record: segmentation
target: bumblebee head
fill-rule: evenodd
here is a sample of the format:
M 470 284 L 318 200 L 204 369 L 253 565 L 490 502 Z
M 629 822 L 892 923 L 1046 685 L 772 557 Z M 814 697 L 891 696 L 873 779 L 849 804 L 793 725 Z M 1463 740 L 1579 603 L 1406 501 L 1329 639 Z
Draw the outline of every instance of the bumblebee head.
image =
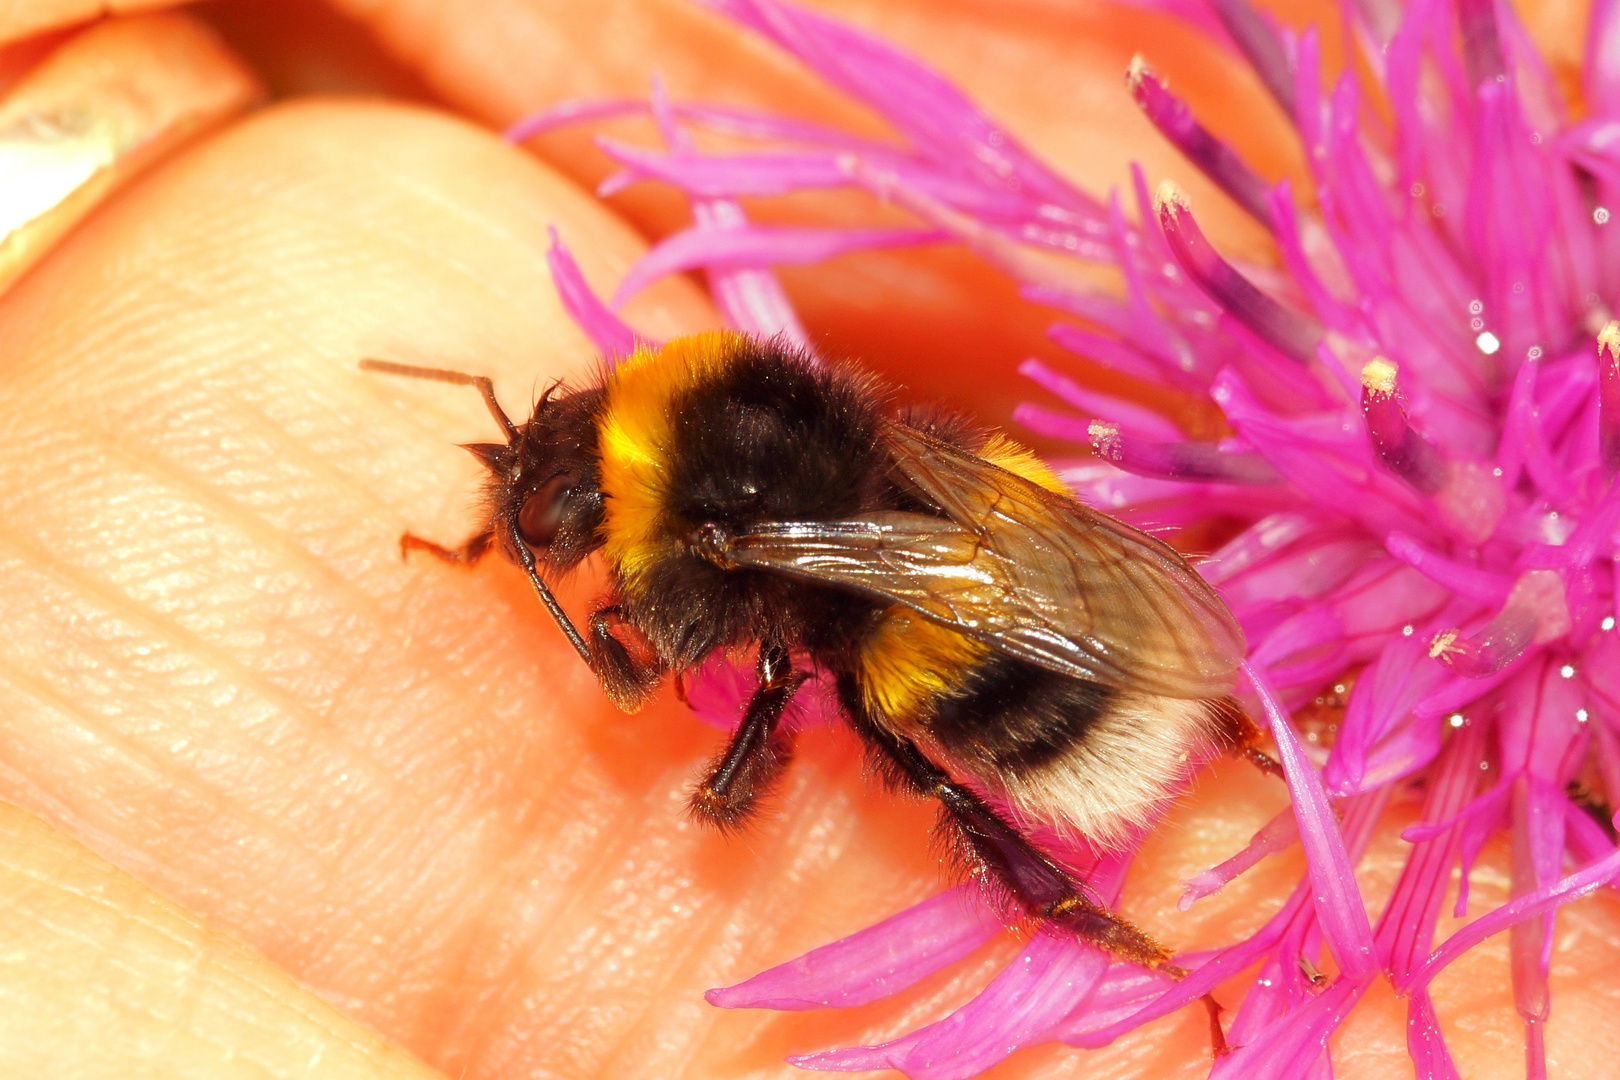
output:
M 510 442 L 468 444 L 464 447 L 490 470 L 487 493 L 491 516 L 491 530 L 506 548 L 523 544 L 547 570 L 568 571 L 599 546 L 598 529 L 602 516 L 602 499 L 598 484 L 592 411 L 596 390 L 560 395 L 554 385 L 541 399 L 528 422 L 509 429 Z M 528 562 L 521 551 L 512 550 L 507 553 L 522 565 Z
M 422 367 L 369 358 L 360 361 L 360 369 L 475 388 L 507 437 L 507 442 L 470 444 L 464 446 L 492 473 L 486 489 L 491 518 L 485 530 L 467 542 L 458 557 L 475 560 L 492 541 L 526 572 L 536 593 L 585 664 L 597 670 L 589 649 L 541 576 L 540 566 L 562 571 L 569 570 L 600 544 L 596 536 L 602 510 L 594 445 L 596 436 L 591 414 L 601 390 L 558 396 L 556 384 L 539 401 L 528 423 L 516 426 L 497 402 L 490 378 L 449 370 Z

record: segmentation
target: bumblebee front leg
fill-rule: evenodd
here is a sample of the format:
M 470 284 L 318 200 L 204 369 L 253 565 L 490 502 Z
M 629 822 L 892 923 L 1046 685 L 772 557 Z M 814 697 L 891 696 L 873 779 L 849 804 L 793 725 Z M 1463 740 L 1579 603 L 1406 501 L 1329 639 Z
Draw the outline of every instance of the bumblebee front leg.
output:
M 756 807 L 759 798 L 785 769 L 791 754 L 791 743 L 778 729 L 783 712 L 796 691 L 808 677 L 806 673 L 793 670 L 787 650 L 777 645 L 761 644 L 757 667 L 758 685 L 749 702 L 743 718 L 725 750 L 694 793 L 690 804 L 693 815 L 726 831 L 741 826 Z
M 402 560 L 408 557 L 411 550 L 424 550 L 442 561 L 469 567 L 476 565 L 492 546 L 493 534 L 487 531 L 470 538 L 458 548 L 447 548 L 434 542 L 407 532 L 401 535 L 399 543 Z
M 636 627 L 625 619 L 621 608 L 615 604 L 598 608 L 590 616 L 586 643 L 591 667 L 611 700 L 625 712 L 635 712 L 658 685 L 665 669 L 652 645 Z

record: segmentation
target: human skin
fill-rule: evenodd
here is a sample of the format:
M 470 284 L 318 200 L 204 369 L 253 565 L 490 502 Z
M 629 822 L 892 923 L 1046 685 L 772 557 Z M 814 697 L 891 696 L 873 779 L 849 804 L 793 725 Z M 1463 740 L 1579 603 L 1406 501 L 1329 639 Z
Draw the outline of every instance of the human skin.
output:
M 491 422 L 472 392 L 359 373 L 362 355 L 486 372 L 515 414 L 552 378 L 588 373 L 591 349 L 558 309 L 543 261 L 546 225 L 555 223 L 598 289 L 607 290 L 642 247 L 628 227 L 542 165 L 459 120 L 389 105 L 329 102 L 275 107 L 174 156 L 104 206 L 0 302 L 0 398 L 13 404 L 0 434 L 0 535 L 8 585 L 0 594 L 1 797 L 49 820 L 55 836 L 12 816 L 0 820 L 0 893 L 13 913 L 0 984 L 0 1046 L 36 1045 L 31 1075 L 74 1073 L 88 1045 L 31 1019 L 117 1001 L 85 1026 L 122 1052 L 102 1072 L 229 1075 L 247 1014 L 282 1016 L 316 1048 L 353 1046 L 355 1033 L 273 969 L 312 987 L 333 1007 L 452 1076 L 786 1076 L 785 1053 L 870 1040 L 942 1013 L 1010 955 L 1007 942 L 891 1003 L 849 1013 L 723 1012 L 701 994 L 870 923 L 937 889 L 927 807 L 893 801 L 865 783 L 853 740 L 835 728 L 810 733 L 771 813 L 743 838 L 716 837 L 683 815 L 691 777 L 721 740 L 667 697 L 632 717 L 611 710 L 512 568 L 494 560 L 469 573 L 396 554 L 403 529 L 454 543 L 470 529 L 477 467 L 452 444 L 491 438 Z M 1124 911 L 1179 950 L 1230 942 L 1273 912 L 1301 866 L 1286 854 L 1181 914 L 1179 880 L 1235 851 L 1285 802 L 1281 787 L 1234 763 L 1213 769 L 1144 851 L 1128 885 Z M 1600 1075 L 1610 1062 L 1620 909 L 1605 896 L 1561 912 L 1549 1044 L 1567 1075 Z M 1521 1075 L 1502 941 L 1489 942 L 1436 982 L 1436 1004 L 1464 1074 Z M 1015 1054 L 994 1075 L 1198 1076 L 1208 1062 L 1203 1014 L 1190 1009 L 1096 1052 L 1047 1047 Z M 1401 1004 L 1381 985 L 1336 1038 L 1346 1076 L 1406 1076 Z M 626 317 L 656 337 L 716 325 L 712 309 L 681 279 L 638 298 Z M 1391 885 L 1417 805 L 1399 798 L 1363 866 L 1363 886 L 1376 905 Z M 199 934 L 188 964 L 147 946 L 127 927 L 174 926 L 167 901 L 252 950 Z M 1475 875 L 1475 912 L 1505 895 L 1506 851 L 1489 848 Z M 65 949 L 100 942 L 84 982 L 53 978 Z M 928 369 L 890 361 L 886 370 L 923 396 L 938 392 Z M 125 921 L 96 921 L 52 898 L 88 895 Z M 410 1075 L 413 1063 L 377 1048 L 366 1061 L 377 1075 Z M 262 994 L 229 996 L 216 974 L 249 969 Z M 588 575 L 564 593 L 577 614 L 596 593 Z M 237 1009 L 174 1007 L 225 999 Z

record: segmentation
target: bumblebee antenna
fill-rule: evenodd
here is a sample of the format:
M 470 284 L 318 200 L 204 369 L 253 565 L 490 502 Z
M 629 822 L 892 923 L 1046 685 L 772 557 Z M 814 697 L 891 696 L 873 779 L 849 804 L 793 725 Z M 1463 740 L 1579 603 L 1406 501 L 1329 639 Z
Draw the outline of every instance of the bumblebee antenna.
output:
M 515 516 L 507 520 L 510 544 L 539 598 L 588 668 L 595 674 L 596 669 L 584 640 L 553 594 L 538 573 L 536 562 L 532 549 L 523 541 Z
M 498 403 L 494 395 L 492 381 L 486 376 L 474 376 L 452 370 L 406 365 L 378 359 L 366 358 L 359 361 L 360 369 L 399 376 L 471 386 L 478 390 L 492 415 L 501 426 L 506 434 L 509 444 L 518 443 L 520 436 L 519 431 Z

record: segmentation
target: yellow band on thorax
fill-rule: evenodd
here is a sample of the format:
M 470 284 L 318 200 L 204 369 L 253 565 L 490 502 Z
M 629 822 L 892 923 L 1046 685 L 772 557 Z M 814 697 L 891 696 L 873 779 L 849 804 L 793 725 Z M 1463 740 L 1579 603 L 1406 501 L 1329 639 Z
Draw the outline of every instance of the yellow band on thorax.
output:
M 604 494 L 604 557 L 621 578 L 631 584 L 668 542 L 662 530 L 674 448 L 674 410 L 679 399 L 724 372 L 745 340 L 733 331 L 714 331 L 677 339 L 657 349 L 641 346 L 609 375 L 597 424 L 600 460 L 600 489 Z

